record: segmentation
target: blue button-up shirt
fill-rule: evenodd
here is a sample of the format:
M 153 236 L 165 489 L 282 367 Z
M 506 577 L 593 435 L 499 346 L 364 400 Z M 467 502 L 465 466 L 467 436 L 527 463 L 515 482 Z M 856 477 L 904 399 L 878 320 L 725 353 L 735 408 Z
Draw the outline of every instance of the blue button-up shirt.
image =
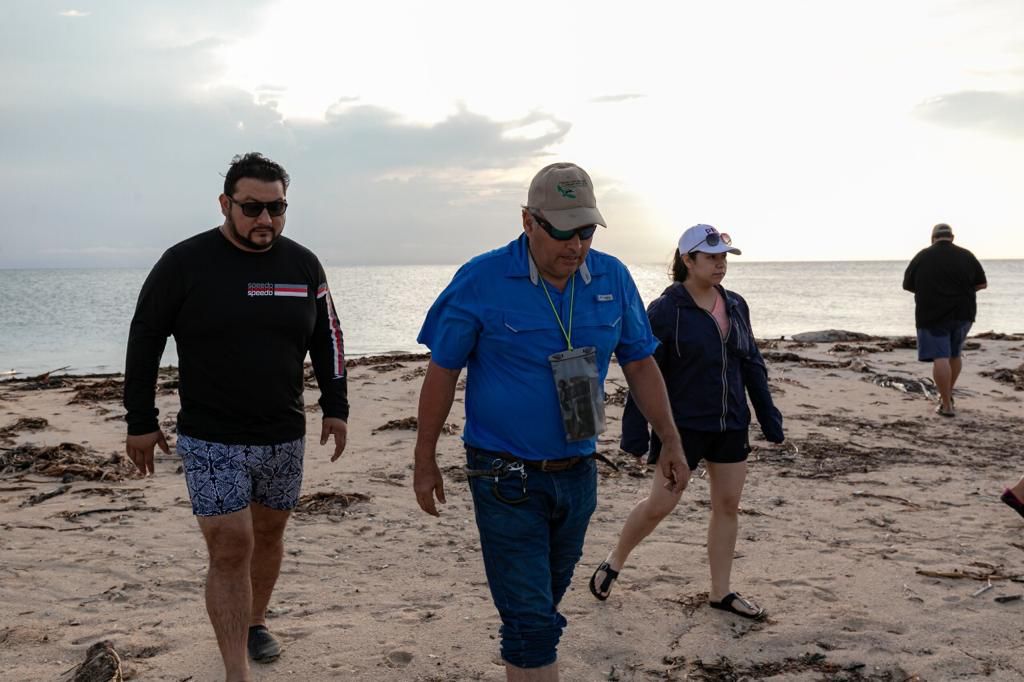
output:
M 430 348 L 433 362 L 449 370 L 468 367 L 465 402 L 466 423 L 462 439 L 470 446 L 504 452 L 526 459 L 556 459 L 595 452 L 597 438 L 566 443 L 556 389 L 548 356 L 566 350 L 568 345 L 542 287 L 546 285 L 555 309 L 568 330 L 572 299 L 572 347 L 596 346 L 599 380 L 602 387 L 613 351 L 621 366 L 650 356 L 657 346 L 640 295 L 626 267 L 614 257 L 592 250 L 575 276 L 575 295 L 571 279 L 562 293 L 539 277 L 528 251 L 526 234 L 504 247 L 479 256 L 462 266 L 429 310 L 417 340 Z

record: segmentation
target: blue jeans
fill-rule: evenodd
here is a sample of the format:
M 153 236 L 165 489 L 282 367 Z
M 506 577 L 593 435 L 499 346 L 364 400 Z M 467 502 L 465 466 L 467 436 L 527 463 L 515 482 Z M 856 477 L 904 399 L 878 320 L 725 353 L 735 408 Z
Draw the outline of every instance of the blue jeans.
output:
M 493 600 L 501 618 L 501 655 L 504 661 L 521 668 L 537 668 L 556 662 L 557 646 L 566 621 L 556 608 L 570 583 L 575 566 L 580 558 L 590 518 L 596 507 L 596 465 L 591 457 L 569 469 L 561 472 L 544 472 L 530 468 L 509 470 L 507 466 L 493 476 L 469 477 L 487 579 Z M 496 458 L 467 445 L 467 466 L 474 470 L 492 469 Z

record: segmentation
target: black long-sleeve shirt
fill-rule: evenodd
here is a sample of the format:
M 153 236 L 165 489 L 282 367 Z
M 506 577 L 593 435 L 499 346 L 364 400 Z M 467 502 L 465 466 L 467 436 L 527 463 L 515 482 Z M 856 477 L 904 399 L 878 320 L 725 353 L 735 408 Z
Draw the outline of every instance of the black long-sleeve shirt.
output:
M 178 415 L 178 431 L 196 438 L 227 444 L 275 444 L 304 436 L 303 365 L 308 350 L 321 393 L 320 404 L 324 417 L 349 418 L 342 332 L 321 265 L 312 252 L 284 236 L 267 252 L 246 252 L 232 245 L 216 227 L 169 248 L 151 271 L 142 288 L 131 325 L 127 351 L 124 400 L 129 434 L 138 435 L 158 430 L 155 388 L 158 366 L 168 336 L 173 335 L 178 347 L 181 410 Z

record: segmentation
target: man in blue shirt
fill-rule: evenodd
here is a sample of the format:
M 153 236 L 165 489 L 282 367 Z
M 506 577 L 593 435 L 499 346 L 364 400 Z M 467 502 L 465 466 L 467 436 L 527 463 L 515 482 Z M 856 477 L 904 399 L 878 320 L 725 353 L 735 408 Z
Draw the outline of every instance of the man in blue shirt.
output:
M 637 289 L 624 265 L 615 258 L 590 249 L 597 226 L 606 224 L 597 208 L 590 176 L 575 164 L 559 163 L 547 166 L 534 177 L 522 215 L 523 234 L 504 247 L 476 257 L 463 266 L 429 310 L 418 339 L 433 352 L 420 394 L 414 487 L 418 503 L 426 513 L 438 516 L 435 500 L 445 503 L 443 480 L 436 462 L 436 444 L 453 402 L 460 370 L 467 366 L 465 442 L 468 474 L 489 588 L 502 620 L 501 653 L 509 680 L 558 680 L 557 645 L 566 622 L 557 609 L 581 554 L 588 522 L 596 506 L 596 438 L 604 429 L 603 386 L 611 356 L 614 352 L 638 404 L 666 445 L 658 464 L 673 490 L 683 490 L 689 477 L 661 374 L 651 356 L 657 345 Z

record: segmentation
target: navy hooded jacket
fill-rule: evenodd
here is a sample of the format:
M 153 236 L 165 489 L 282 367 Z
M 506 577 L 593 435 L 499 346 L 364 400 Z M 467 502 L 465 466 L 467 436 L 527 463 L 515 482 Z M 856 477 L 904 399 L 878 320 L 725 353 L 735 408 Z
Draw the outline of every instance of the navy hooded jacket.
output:
M 751 419 L 747 398 L 748 394 L 763 433 L 770 442 L 780 443 L 784 440 L 782 415 L 774 405 L 769 390 L 766 368 L 751 331 L 748 305 L 742 297 L 720 286 L 716 287 L 726 303 L 730 325 L 728 336 L 723 340 L 717 323 L 711 313 L 697 306 L 682 283 L 676 281 L 648 306 L 647 312 L 654 334 L 661 342 L 654 355 L 665 380 L 675 423 L 679 429 L 712 432 L 748 429 Z M 621 448 L 637 456 L 646 453 L 650 447 L 652 460 L 658 456 L 661 443 L 655 434 L 652 441 L 647 422 L 630 395 L 627 399 L 622 422 Z

